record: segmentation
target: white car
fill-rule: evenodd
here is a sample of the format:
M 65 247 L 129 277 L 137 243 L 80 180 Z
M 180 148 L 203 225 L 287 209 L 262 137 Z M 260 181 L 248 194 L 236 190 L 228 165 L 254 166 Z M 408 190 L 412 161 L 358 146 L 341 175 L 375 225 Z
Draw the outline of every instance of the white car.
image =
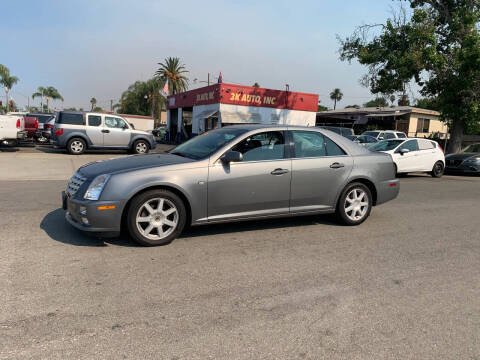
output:
M 412 172 L 425 172 L 430 173 L 432 177 L 442 177 L 445 167 L 445 158 L 443 150 L 438 143 L 432 140 L 416 138 L 408 138 L 406 139 L 393 139 L 381 141 L 368 147 L 370 151 L 379 151 L 387 153 L 391 155 L 395 165 L 397 174 Z
M 0 115 L 0 144 L 5 145 L 11 146 L 15 146 L 18 142 L 18 140 L 27 138 L 27 133 L 25 130 L 25 124 L 23 116 L 13 115 Z
M 405 139 L 408 137 L 405 133 L 399 131 L 387 130 L 376 130 L 374 131 L 366 131 L 362 133 L 362 135 L 371 136 L 377 139 L 378 140 L 385 140 L 398 138 Z

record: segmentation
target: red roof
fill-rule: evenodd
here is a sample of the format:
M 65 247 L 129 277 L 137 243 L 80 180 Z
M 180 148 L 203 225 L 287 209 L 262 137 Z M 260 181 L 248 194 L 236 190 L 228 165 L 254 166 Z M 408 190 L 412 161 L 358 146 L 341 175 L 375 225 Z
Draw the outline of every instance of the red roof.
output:
M 318 95 L 308 93 L 285 91 L 222 83 L 217 83 L 212 85 L 169 96 L 168 99 L 168 108 L 171 109 L 218 103 L 249 106 L 308 111 L 316 112 L 318 107 Z

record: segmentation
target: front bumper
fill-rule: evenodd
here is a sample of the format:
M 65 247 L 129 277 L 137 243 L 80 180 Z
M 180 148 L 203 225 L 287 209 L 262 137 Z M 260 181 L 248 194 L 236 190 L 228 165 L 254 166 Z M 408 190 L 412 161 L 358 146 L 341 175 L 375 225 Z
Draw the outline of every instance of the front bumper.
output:
M 73 226 L 79 230 L 91 233 L 100 233 L 104 234 L 108 233 L 109 236 L 115 236 L 120 234 L 122 213 L 124 206 L 124 202 L 120 201 L 95 201 L 74 199 L 66 195 L 66 193 L 62 191 L 62 208 L 66 211 L 65 216 L 66 220 Z M 108 209 L 98 209 L 102 207 L 108 207 Z
M 393 180 L 383 181 L 377 184 L 377 198 L 376 205 L 379 205 L 391 200 L 395 199 L 398 195 L 400 190 L 400 183 L 399 179 L 391 179 Z

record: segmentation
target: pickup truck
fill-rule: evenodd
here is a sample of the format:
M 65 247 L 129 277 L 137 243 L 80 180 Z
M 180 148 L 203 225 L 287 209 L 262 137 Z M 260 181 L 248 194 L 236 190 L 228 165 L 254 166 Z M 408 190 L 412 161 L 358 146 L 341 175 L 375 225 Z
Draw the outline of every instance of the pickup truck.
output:
M 25 139 L 27 138 L 27 132 L 25 129 L 25 122 L 23 116 L 13 115 L 0 115 L 0 145 L 14 146 L 18 144 L 18 140 Z

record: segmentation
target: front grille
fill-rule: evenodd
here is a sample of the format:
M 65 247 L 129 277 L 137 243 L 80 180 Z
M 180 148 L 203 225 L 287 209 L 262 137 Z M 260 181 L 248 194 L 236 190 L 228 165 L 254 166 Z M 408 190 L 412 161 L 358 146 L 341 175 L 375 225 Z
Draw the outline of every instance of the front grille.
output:
M 77 192 L 80 187 L 86 180 L 86 178 L 77 173 L 75 173 L 69 181 L 67 185 L 66 192 L 68 195 L 73 196 Z

